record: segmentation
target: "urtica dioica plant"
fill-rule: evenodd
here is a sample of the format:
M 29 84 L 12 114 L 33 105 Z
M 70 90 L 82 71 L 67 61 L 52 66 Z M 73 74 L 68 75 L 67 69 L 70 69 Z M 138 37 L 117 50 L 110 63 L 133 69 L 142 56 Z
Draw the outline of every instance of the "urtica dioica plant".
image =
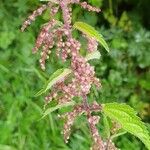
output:
M 68 68 L 59 69 L 51 75 L 49 79 L 43 88 L 35 95 L 37 96 L 49 92 L 45 99 L 45 109 L 44 116 L 57 109 L 64 107 L 73 106 L 72 111 L 59 116 L 65 120 L 63 132 L 64 140 L 67 144 L 71 133 L 71 128 L 74 122 L 77 117 L 83 114 L 86 116 L 89 127 L 93 141 L 92 148 L 94 150 L 115 150 L 117 149 L 112 141 L 113 138 L 128 132 L 136 136 L 145 144 L 148 149 L 150 149 L 150 137 L 145 125 L 136 114 L 134 110 L 129 106 L 125 104 L 113 103 L 99 104 L 95 101 L 89 102 L 88 96 L 90 93 L 93 86 L 97 87 L 97 90 L 101 88 L 101 84 L 99 79 L 95 75 L 94 67 L 89 64 L 89 60 L 94 59 L 99 59 L 101 53 L 97 50 L 98 46 L 98 42 L 102 46 L 108 51 L 110 51 L 102 35 L 92 27 L 86 23 L 80 22 L 76 22 L 72 26 L 72 4 L 77 4 L 88 11 L 95 12 L 99 13 L 101 10 L 88 4 L 87 2 L 80 2 L 80 0 L 51 0 L 33 12 L 24 23 L 21 29 L 23 31 L 34 21 L 37 16 L 41 15 L 46 10 L 50 8 L 50 19 L 47 23 L 43 25 L 39 34 L 36 41 L 35 46 L 33 49 L 33 53 L 37 53 L 39 49 L 42 49 L 40 61 L 39 60 L 42 71 L 46 69 L 46 61 L 51 55 L 51 51 L 55 51 L 56 54 L 59 60 L 60 58 L 64 64 L 67 60 L 69 63 Z M 82 45 L 80 41 L 74 37 L 72 33 L 75 29 L 79 30 L 81 34 L 86 40 L 86 46 L 85 51 L 86 55 L 81 54 Z M 96 126 L 99 123 L 100 117 L 99 115 L 93 115 L 97 112 L 102 114 L 104 129 L 107 133 L 105 138 L 102 138 Z M 55 107 L 46 109 L 47 104 L 54 100 L 57 100 L 57 104 Z M 62 22 L 55 19 L 55 15 L 60 11 L 62 12 Z M 78 98 L 82 100 L 79 102 L 75 101 Z

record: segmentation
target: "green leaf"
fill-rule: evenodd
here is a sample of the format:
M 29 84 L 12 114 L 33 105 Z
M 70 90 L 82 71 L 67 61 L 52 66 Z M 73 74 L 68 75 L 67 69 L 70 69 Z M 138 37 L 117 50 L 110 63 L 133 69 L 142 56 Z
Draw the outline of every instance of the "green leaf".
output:
M 53 31 L 53 30 L 58 28 L 62 26 L 64 24 L 60 21 L 56 20 L 56 22 L 54 26 L 49 29 L 49 32 Z M 43 23 L 45 24 L 41 25 L 41 28 L 49 24 L 47 23 Z
M 3 71 L 7 73 L 9 72 L 9 69 L 4 66 L 5 65 L 0 64 L 0 68 L 2 72 Z
M 71 70 L 66 68 L 64 69 L 59 69 L 51 75 L 49 79 L 43 88 L 36 94 L 35 95 L 36 97 L 44 93 L 48 90 L 55 84 L 59 81 L 60 81 L 69 74 L 71 73 Z
M 57 105 L 54 107 L 48 108 L 44 113 L 42 117 L 43 118 L 52 112 L 58 109 L 62 109 L 61 108 L 75 105 L 75 102 L 73 101 L 69 102 L 68 102 L 64 104 L 58 105 Z
M 96 59 L 100 59 L 101 55 L 99 51 L 93 51 L 95 52 L 88 53 L 85 58 L 88 60 Z
M 124 130 L 132 134 L 140 139 L 146 146 L 149 150 L 150 150 L 150 137 L 148 131 L 146 127 L 139 117 L 137 116 L 135 111 L 129 106 L 125 104 L 112 103 L 108 103 L 103 105 L 103 110 L 104 114 L 117 122 L 121 125 Z
M 77 22 L 74 24 L 74 28 L 75 28 L 87 35 L 87 36 L 95 38 L 95 40 L 97 40 L 109 53 L 109 48 L 106 42 L 101 34 L 100 35 L 98 31 L 97 31 L 91 26 L 83 22 Z
M 0 40 L 0 48 L 5 49 L 7 49 L 11 43 L 12 43 L 15 38 L 15 33 L 11 31 L 7 31 L 7 33 L 4 29 L 4 32 L 0 32 L 1 37 Z M 3 30 L 2 29 L 2 31 L 3 31 Z
M 104 127 L 104 133 L 106 138 L 109 138 L 110 136 L 110 127 L 108 119 L 106 115 L 103 115 L 103 119 Z
M 120 132 L 119 132 L 111 136 L 111 140 L 112 140 L 117 137 L 118 137 L 127 133 L 127 131 L 122 131 Z
M 0 150 L 15 150 L 17 149 L 13 147 L 8 145 L 1 145 L 0 143 Z

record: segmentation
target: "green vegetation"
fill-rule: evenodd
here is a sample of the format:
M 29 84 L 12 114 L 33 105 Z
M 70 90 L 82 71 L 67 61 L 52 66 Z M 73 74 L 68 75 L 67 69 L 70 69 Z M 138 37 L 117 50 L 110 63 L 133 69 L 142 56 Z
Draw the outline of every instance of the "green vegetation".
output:
M 28 32 L 20 33 L 20 26 L 27 16 L 36 8 L 41 4 L 36 0 L 25 1 L 21 0 L 13 1 L 6 0 L 1 2 L 0 3 L 0 20 L 1 24 L 0 35 L 0 150 L 78 150 L 83 150 L 88 148 L 91 143 L 91 139 L 86 122 L 84 117 L 80 117 L 73 127 L 70 142 L 66 145 L 61 134 L 61 130 L 63 126 L 63 122 L 59 120 L 55 112 L 51 113 L 42 119 L 44 100 L 43 96 L 39 97 L 34 97 L 35 93 L 42 87 L 45 81 L 49 79 L 50 75 L 58 69 L 64 67 L 55 57 L 50 57 L 48 67 L 47 73 L 41 71 L 38 62 L 39 55 L 33 55 L 32 52 L 33 44 L 40 27 L 49 17 L 48 11 L 41 17 L 40 17 L 29 27 Z M 106 39 L 110 49 L 110 53 L 105 52 L 105 50 L 100 47 L 100 51 L 103 57 L 99 59 L 91 60 L 91 64 L 95 65 L 96 75 L 101 79 L 103 88 L 98 92 L 93 89 L 93 91 L 90 96 L 91 100 L 95 99 L 100 102 L 104 103 L 115 102 L 125 102 L 136 110 L 149 129 L 150 129 L 149 119 L 150 113 L 150 30 L 149 32 L 150 22 L 149 0 L 142 1 L 138 0 L 121 0 L 112 2 L 111 0 L 107 1 L 99 0 L 88 0 L 91 4 L 102 8 L 102 12 L 100 14 L 90 13 L 85 11 L 79 7 L 74 6 L 73 17 L 73 21 L 84 21 L 95 27 Z M 117 146 L 122 150 L 146 150 L 144 144 L 130 134 L 126 134 L 114 139 Z M 99 124 L 99 130 L 103 130 L 103 126 Z M 75 30 L 75 37 L 78 33 Z M 64 107 L 62 111 L 66 111 Z M 57 16 L 60 18 L 61 14 Z

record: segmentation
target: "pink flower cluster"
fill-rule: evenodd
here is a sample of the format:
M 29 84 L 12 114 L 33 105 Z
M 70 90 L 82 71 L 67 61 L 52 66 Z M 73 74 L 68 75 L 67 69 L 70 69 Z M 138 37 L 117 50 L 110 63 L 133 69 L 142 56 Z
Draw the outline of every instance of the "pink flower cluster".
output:
M 43 12 L 44 11 L 52 4 L 50 3 L 46 4 L 48 5 L 43 5 L 32 13 L 33 14 L 29 16 L 27 20 L 26 20 L 21 28 L 21 31 L 23 31 L 35 20 L 37 16 L 40 16 Z
M 86 10 L 91 11 L 99 13 L 101 10 L 98 8 L 92 7 L 92 6 L 87 4 L 87 2 L 82 2 L 80 3 L 81 7 L 85 8 L 83 9 L 88 9 Z
M 105 150 L 105 147 L 103 142 L 99 134 L 98 130 L 95 125 L 98 124 L 98 123 L 100 119 L 100 117 L 98 116 L 89 116 L 88 120 L 90 127 L 92 135 L 94 142 L 93 146 L 93 150 Z
M 113 140 L 107 140 L 109 141 L 105 142 L 104 143 L 105 150 L 120 150 L 118 149 L 117 149 L 112 141 Z M 96 148 L 95 150 L 97 150 Z M 98 148 L 98 150 L 99 150 L 99 149 Z
M 88 38 L 87 36 L 88 41 L 87 50 L 90 52 L 96 51 L 98 46 L 98 42 L 93 38 Z
M 66 122 L 65 123 L 63 132 L 65 141 L 67 143 L 71 132 L 71 128 L 76 118 L 83 113 L 87 113 L 85 106 L 82 104 L 83 105 L 78 105 L 74 107 L 73 111 L 71 112 L 66 113 L 63 117 L 62 115 L 61 117 L 66 119 Z M 101 107 L 100 105 L 95 102 L 91 104 L 90 107 L 91 110 L 89 111 L 93 111 L 97 112 L 95 111 L 100 111 Z M 94 118 L 98 116 L 91 116 L 90 116 L 89 120 L 92 121 L 93 121 L 92 123 L 96 123 L 94 122 L 95 120 L 90 120 L 92 117 L 94 117 Z M 95 134 L 94 128 L 93 127 L 91 130 L 94 131 Z M 98 123 L 97 121 L 96 125 Z M 97 130 L 96 132 L 98 133 Z M 99 141 L 98 137 L 97 138 Z
M 83 106 L 78 105 L 76 106 L 75 107 L 73 111 L 65 114 L 66 121 L 64 125 L 63 133 L 65 142 L 67 143 L 69 139 L 71 131 L 71 127 L 72 127 L 75 120 L 77 116 L 81 115 L 84 111 Z
M 95 77 L 94 67 L 90 66 L 85 57 L 80 54 L 81 45 L 79 41 L 72 37 L 71 13 L 72 11 L 71 4 L 79 4 L 83 8 L 89 11 L 100 12 L 100 9 L 94 7 L 90 5 L 85 2 L 80 2 L 80 0 L 56 0 L 56 4 L 52 4 L 50 1 L 47 5 L 43 5 L 32 13 L 24 23 L 21 29 L 23 31 L 33 21 L 34 21 L 37 16 L 42 14 L 43 11 L 50 7 L 51 12 L 50 13 L 53 17 L 58 11 L 60 7 L 62 11 L 63 21 L 62 25 L 58 20 L 52 19 L 46 24 L 42 28 L 37 38 L 35 45 L 33 49 L 33 53 L 36 53 L 42 46 L 42 49 L 40 61 L 40 65 L 43 70 L 45 70 L 45 63 L 48 58 L 52 48 L 56 47 L 56 55 L 64 61 L 68 59 L 72 60 L 71 61 L 70 68 L 72 70 L 72 74 L 71 79 L 67 83 L 65 79 L 56 83 L 52 88 L 50 93 L 45 98 L 47 105 L 52 99 L 57 99 L 59 104 L 64 104 L 70 101 L 75 97 L 81 97 L 83 100 L 82 104 L 74 107 L 73 111 L 65 114 L 66 118 L 66 123 L 64 124 L 64 128 L 63 132 L 65 141 L 66 143 L 68 140 L 70 135 L 71 127 L 76 117 L 83 113 L 87 114 L 87 118 L 91 132 L 94 142 L 93 146 L 93 150 L 105 150 L 104 146 L 105 144 L 102 140 L 96 127 L 96 125 L 99 121 L 100 118 L 97 116 L 93 116 L 90 114 L 94 111 L 101 111 L 101 105 L 97 104 L 96 102 L 90 105 L 87 100 L 87 96 L 90 92 L 91 87 L 94 83 L 99 89 L 101 85 L 99 79 Z M 97 50 L 98 42 L 93 38 L 86 37 L 88 41 L 87 46 L 87 52 L 90 53 Z

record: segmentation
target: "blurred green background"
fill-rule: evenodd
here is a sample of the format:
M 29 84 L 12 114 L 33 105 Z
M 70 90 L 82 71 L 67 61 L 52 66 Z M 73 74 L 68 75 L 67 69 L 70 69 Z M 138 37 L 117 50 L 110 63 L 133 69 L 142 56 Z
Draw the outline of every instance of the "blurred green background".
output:
M 47 117 L 41 120 L 40 120 L 43 109 L 44 100 L 43 96 L 35 98 L 34 95 L 41 87 L 50 74 L 59 67 L 62 65 L 55 59 L 50 57 L 50 59 L 47 64 L 49 68 L 46 73 L 41 71 L 38 63 L 39 55 L 32 55 L 31 51 L 34 45 L 34 42 L 39 30 L 40 26 L 49 19 L 48 11 L 41 16 L 31 25 L 26 32 L 22 33 L 20 31 L 21 24 L 30 13 L 41 4 L 36 0 L 1 0 L 0 3 L 0 150 L 88 150 L 91 144 L 91 139 L 85 118 L 84 117 L 78 118 L 73 127 L 70 142 L 66 145 L 61 134 L 61 130 L 63 127 L 63 123 L 57 119 L 57 112 L 51 114 Z M 136 110 L 149 129 L 150 129 L 150 51 L 150 1 L 148 0 L 140 1 L 142 0 L 88 0 L 90 4 L 102 8 L 102 12 L 99 14 L 88 12 L 75 5 L 73 7 L 73 23 L 76 20 L 82 20 L 96 27 L 105 38 L 111 50 L 109 54 L 99 47 L 99 49 L 102 54 L 101 60 L 92 61 L 92 64 L 95 65 L 96 75 L 101 79 L 103 87 L 101 91 L 97 93 L 93 96 L 98 102 L 103 103 L 115 101 L 120 102 L 126 102 Z M 142 143 L 136 138 L 128 134 L 124 135 L 115 140 L 116 145 L 122 150 L 144 150 L 146 149 Z M 99 125 L 99 130 L 101 130 L 101 125 Z

